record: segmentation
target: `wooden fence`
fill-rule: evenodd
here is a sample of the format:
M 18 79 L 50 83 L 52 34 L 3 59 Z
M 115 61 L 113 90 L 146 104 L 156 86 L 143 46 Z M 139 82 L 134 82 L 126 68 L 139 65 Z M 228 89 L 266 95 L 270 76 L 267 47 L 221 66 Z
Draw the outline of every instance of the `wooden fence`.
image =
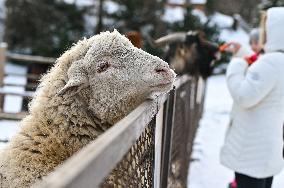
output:
M 26 65 L 26 66 L 30 64 L 49 65 L 55 63 L 55 58 L 37 56 L 33 56 L 13 53 L 8 52 L 7 49 L 7 45 L 4 43 L 0 43 L 0 119 L 4 119 L 19 120 L 26 116 L 27 112 L 23 111 L 18 113 L 10 113 L 4 112 L 3 108 L 4 106 L 4 97 L 8 95 L 11 96 L 19 96 L 24 98 L 24 100 L 27 100 L 32 98 L 34 91 L 37 86 L 37 82 L 41 76 L 39 72 L 39 74 L 28 73 L 26 74 L 12 73 L 6 73 L 4 69 L 7 62 L 16 62 L 19 64 Z M 23 77 L 24 79 L 28 79 L 34 81 L 31 83 L 24 84 L 14 83 L 6 83 L 5 84 L 4 79 L 6 76 L 10 76 Z M 4 86 L 6 86 L 25 87 L 26 91 L 20 92 L 8 91 L 4 89 L 3 90 Z
M 193 142 L 199 120 L 201 116 L 204 98 L 205 84 L 201 78 L 195 77 L 184 76 L 177 79 L 175 83 L 175 89 L 166 95 L 162 95 L 155 99 L 151 100 L 147 100 L 98 138 L 69 159 L 60 167 L 54 172 L 49 175 L 38 187 L 45 188 L 76 188 L 80 187 L 84 188 L 105 187 L 137 187 L 178 188 L 187 187 L 187 179 Z

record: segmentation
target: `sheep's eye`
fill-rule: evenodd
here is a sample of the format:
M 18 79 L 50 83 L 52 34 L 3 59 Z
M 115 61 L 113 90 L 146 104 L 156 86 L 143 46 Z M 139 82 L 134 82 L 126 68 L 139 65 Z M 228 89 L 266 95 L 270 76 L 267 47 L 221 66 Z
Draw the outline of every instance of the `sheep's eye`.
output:
M 105 71 L 109 68 L 107 67 L 110 67 L 110 64 L 107 62 L 103 62 L 105 63 L 100 64 L 97 69 L 97 72 L 100 73 Z

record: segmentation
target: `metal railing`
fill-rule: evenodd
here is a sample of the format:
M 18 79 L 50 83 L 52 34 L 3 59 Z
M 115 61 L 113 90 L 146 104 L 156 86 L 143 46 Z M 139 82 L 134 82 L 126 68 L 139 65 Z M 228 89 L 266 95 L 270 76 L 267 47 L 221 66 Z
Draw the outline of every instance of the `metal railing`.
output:
M 147 100 L 139 106 L 128 115 L 99 137 L 69 159 L 65 163 L 52 173 L 37 186 L 43 188 L 72 188 L 85 187 L 83 188 L 106 187 L 163 187 L 186 187 L 193 141 L 199 120 L 201 116 L 204 97 L 205 85 L 204 81 L 199 77 L 194 77 L 184 76 L 177 79 L 175 83 L 175 89 L 166 95 L 162 95 L 152 100 Z

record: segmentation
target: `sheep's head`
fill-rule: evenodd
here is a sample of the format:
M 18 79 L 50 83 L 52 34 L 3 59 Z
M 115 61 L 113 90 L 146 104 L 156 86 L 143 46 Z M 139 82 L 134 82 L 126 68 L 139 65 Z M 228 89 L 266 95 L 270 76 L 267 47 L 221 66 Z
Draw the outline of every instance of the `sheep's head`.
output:
M 154 92 L 165 92 L 171 89 L 175 78 L 175 74 L 169 67 L 167 63 L 157 57 L 151 55 L 133 46 L 129 40 L 116 31 L 112 32 L 105 32 L 98 35 L 88 50 L 84 58 L 72 63 L 68 71 L 68 80 L 66 84 L 59 94 L 70 93 L 76 93 L 85 88 L 89 88 L 89 107 L 100 119 L 109 123 L 114 123 L 132 110 Z

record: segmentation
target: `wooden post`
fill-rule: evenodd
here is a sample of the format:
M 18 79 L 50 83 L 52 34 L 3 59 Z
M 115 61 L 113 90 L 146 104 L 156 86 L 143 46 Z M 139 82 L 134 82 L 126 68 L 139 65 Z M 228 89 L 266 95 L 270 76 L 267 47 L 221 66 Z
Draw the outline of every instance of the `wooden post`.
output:
M 104 12 L 103 7 L 104 0 L 99 0 L 98 15 L 98 21 L 96 29 L 96 32 L 97 34 L 101 32 L 103 28 L 103 10 Z
M 155 140 L 155 157 L 154 178 L 154 188 L 161 188 L 160 184 L 161 168 L 161 160 L 162 142 L 162 138 L 163 124 L 163 120 L 164 106 L 163 104 L 157 114 L 156 119 L 156 123 Z
M 164 124 L 163 128 L 162 145 L 161 167 L 160 186 L 161 188 L 165 188 L 168 187 L 168 179 L 170 171 L 171 157 L 172 137 L 174 120 L 175 108 L 175 104 L 176 98 L 175 87 L 172 91 L 171 89 L 168 99 L 165 104 L 166 106 L 164 114 Z
M 4 85 L 4 73 L 5 75 L 4 69 L 6 60 L 6 56 L 7 44 L 5 43 L 0 43 L 0 87 L 3 87 Z M 3 111 L 4 103 L 4 95 L 1 95 L 0 98 L 0 109 L 1 113 Z

